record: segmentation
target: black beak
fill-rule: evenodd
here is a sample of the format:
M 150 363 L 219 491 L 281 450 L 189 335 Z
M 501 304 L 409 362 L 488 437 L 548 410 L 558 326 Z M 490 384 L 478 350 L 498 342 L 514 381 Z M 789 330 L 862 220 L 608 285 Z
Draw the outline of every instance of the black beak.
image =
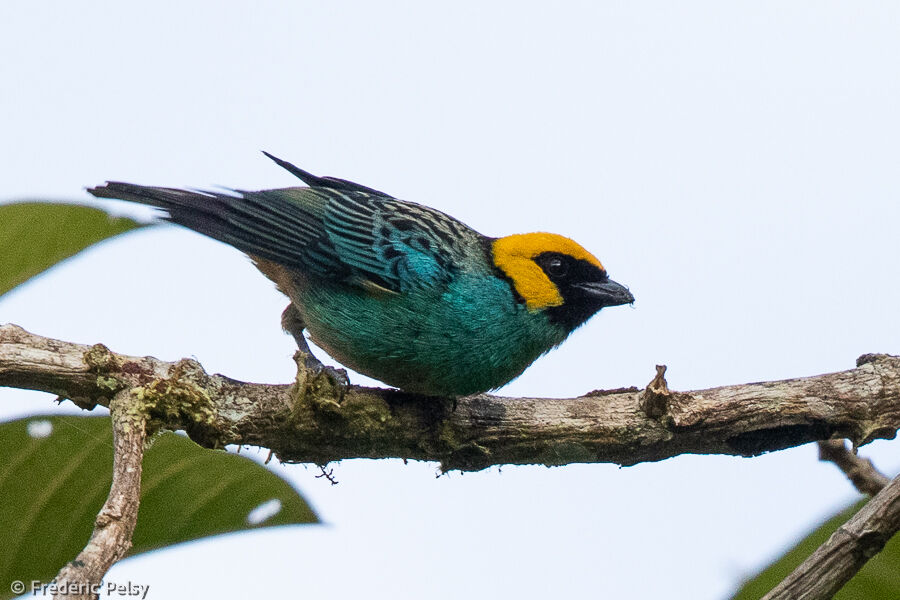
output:
M 583 291 L 591 298 L 598 302 L 602 307 L 615 306 L 633 303 L 635 299 L 628 289 L 624 286 L 612 280 L 608 280 L 604 282 L 585 282 L 576 284 L 573 286 Z

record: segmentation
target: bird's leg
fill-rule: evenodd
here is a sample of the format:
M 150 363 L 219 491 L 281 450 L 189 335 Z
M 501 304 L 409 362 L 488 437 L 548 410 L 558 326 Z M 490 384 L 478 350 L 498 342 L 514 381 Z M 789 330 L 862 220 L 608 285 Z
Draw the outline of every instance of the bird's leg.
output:
M 318 360 L 313 357 L 303 332 L 305 328 L 305 323 L 301 315 L 292 303 L 287 306 L 282 315 L 281 322 L 283 330 L 288 333 L 294 338 L 299 350 L 309 356 L 310 359 L 320 364 Z
M 299 367 L 300 361 L 305 369 L 315 375 L 323 374 L 330 378 L 335 384 L 342 388 L 349 385 L 349 380 L 345 370 L 326 366 L 313 355 L 309 347 L 303 332 L 306 326 L 302 316 L 292 302 L 283 312 L 281 321 L 283 329 L 293 337 L 298 347 L 298 352 L 295 356 Z

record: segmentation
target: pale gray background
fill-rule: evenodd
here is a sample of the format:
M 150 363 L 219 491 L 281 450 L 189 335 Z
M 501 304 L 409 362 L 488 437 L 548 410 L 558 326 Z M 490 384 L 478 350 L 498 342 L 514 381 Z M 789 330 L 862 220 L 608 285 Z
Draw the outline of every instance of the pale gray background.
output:
M 631 286 L 636 304 L 606 311 L 502 391 L 506 394 L 572 395 L 596 388 L 645 384 L 657 363 L 668 363 L 670 386 L 687 389 L 848 369 L 861 352 L 900 352 L 897 244 L 900 149 L 900 4 L 893 2 L 499 2 L 483 3 L 157 2 L 4 2 L 0 7 L 0 198 L 45 197 L 88 200 L 82 188 L 111 178 L 150 184 L 263 188 L 296 183 L 257 151 L 266 149 L 314 172 L 344 177 L 444 210 L 489 235 L 546 229 L 572 236 L 600 257 L 614 278 Z M 435 464 L 348 460 L 334 468 L 341 485 L 331 487 L 304 466 L 271 466 L 298 486 L 329 525 L 217 538 L 122 562 L 107 580 L 151 584 L 150 598 L 236 597 L 273 598 L 496 598 L 500 597 L 721 598 L 810 527 L 856 496 L 843 477 L 808 446 L 753 459 L 690 456 L 623 469 L 608 465 L 508 468 L 435 478 Z M 252 381 L 287 382 L 293 377 L 292 341 L 278 329 L 284 298 L 236 251 L 175 227 L 132 235 L 95 248 L 0 302 L 0 322 L 13 321 L 37 333 L 167 359 L 196 356 L 209 370 Z M 1 418 L 55 409 L 49 396 L 2 390 Z M 889 475 L 900 470 L 897 443 L 878 442 L 865 449 Z

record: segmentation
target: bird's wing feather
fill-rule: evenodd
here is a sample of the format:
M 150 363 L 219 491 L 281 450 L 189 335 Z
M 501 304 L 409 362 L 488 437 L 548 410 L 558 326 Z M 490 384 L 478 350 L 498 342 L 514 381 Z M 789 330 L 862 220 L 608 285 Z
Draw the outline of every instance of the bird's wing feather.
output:
M 329 176 L 319 177 L 265 151 L 262 151 L 264 155 L 311 187 L 328 188 L 336 190 L 362 192 L 385 197 L 386 198 L 393 198 L 388 194 L 354 182 Z
M 345 192 L 334 190 L 323 219 L 325 229 L 340 261 L 360 271 L 380 286 L 398 292 L 414 287 L 430 287 L 447 281 L 471 249 L 466 246 L 479 238 L 478 234 L 459 222 L 438 211 L 415 204 L 363 193 Z
M 399 292 L 412 288 L 432 287 L 451 278 L 454 270 L 479 243 L 480 236 L 463 224 L 433 209 L 356 189 L 336 189 L 325 187 L 288 188 L 252 192 L 239 190 L 232 194 L 152 187 L 116 182 L 88 190 L 96 196 L 131 200 L 167 210 L 167 219 L 231 245 L 247 253 L 290 268 L 357 285 L 368 291 Z

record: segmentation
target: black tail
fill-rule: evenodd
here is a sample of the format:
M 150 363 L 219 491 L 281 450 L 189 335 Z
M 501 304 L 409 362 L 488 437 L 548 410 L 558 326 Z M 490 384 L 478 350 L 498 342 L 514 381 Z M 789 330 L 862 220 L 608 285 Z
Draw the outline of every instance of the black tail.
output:
M 98 198 L 119 199 L 153 206 L 167 211 L 166 219 L 230 245 L 248 254 L 269 260 L 288 267 L 309 267 L 310 256 L 315 256 L 314 265 L 322 266 L 324 254 L 333 253 L 323 221 L 329 200 L 345 201 L 347 195 L 361 194 L 391 197 L 374 189 L 337 178 L 316 176 L 285 161 L 265 153 L 270 158 L 306 183 L 308 188 L 301 187 L 249 192 L 236 191 L 232 194 L 137 185 L 121 182 L 111 182 L 86 190 Z M 333 257 L 328 259 L 329 268 L 335 268 Z
M 88 188 L 88 192 L 96 197 L 126 200 L 161 208 L 167 212 L 165 219 L 186 227 L 232 246 L 246 253 L 257 256 L 288 266 L 303 264 L 302 248 L 297 242 L 317 232 L 316 218 L 294 202 L 290 202 L 282 195 L 263 192 L 244 192 L 237 196 L 204 191 L 200 192 L 168 188 L 145 186 L 120 182 L 108 182 L 100 187 Z

